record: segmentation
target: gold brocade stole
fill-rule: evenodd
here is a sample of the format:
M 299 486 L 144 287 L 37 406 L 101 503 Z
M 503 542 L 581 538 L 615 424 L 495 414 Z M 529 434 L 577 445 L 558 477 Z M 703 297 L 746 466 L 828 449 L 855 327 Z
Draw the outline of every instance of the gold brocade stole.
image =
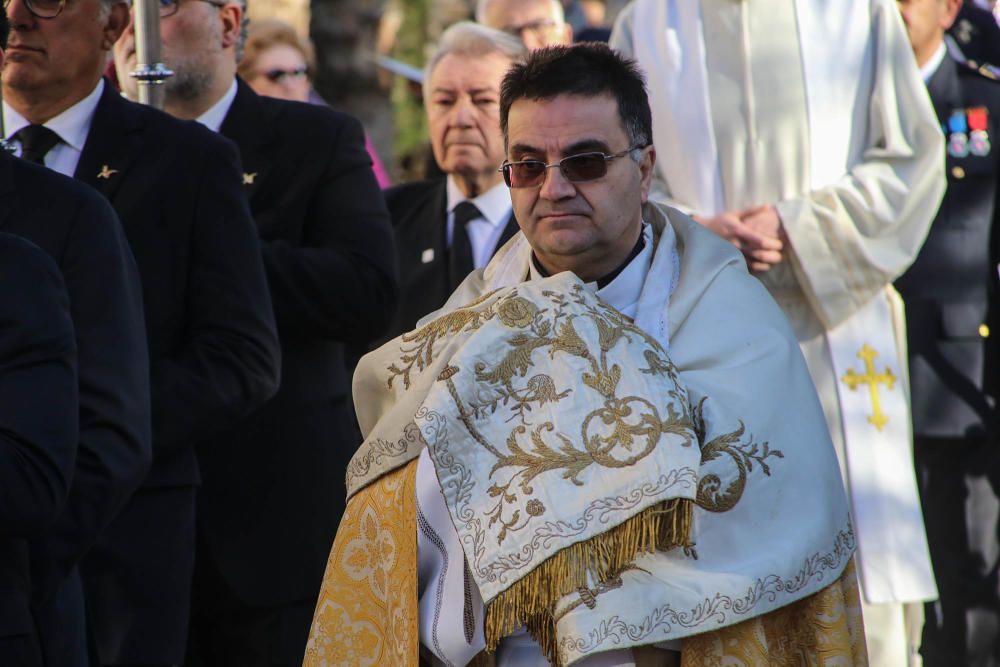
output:
M 354 667 L 383 666 L 416 667 L 419 663 L 415 491 L 416 459 L 362 489 L 350 500 L 330 554 L 302 667 Z M 852 560 L 837 581 L 813 595 L 752 620 L 683 639 L 680 667 L 705 667 L 721 664 L 755 667 L 760 665 L 798 667 L 802 665 L 868 665 L 856 574 Z M 635 652 L 639 667 L 674 665 L 676 655 L 648 647 Z M 491 665 L 492 656 L 480 655 L 475 664 Z
M 383 476 L 360 491 L 350 499 L 331 550 L 313 621 L 303 667 L 417 666 L 419 645 L 417 584 L 417 534 L 415 506 L 416 458 L 409 463 Z

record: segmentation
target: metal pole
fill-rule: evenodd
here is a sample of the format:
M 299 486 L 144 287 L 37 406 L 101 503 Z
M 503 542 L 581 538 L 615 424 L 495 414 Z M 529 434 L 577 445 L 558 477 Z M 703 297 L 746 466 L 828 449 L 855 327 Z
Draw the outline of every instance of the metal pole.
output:
M 164 90 L 161 84 L 174 73 L 161 62 L 161 54 L 159 0 L 136 0 L 133 4 L 135 28 L 136 69 L 129 74 L 138 81 L 138 101 L 143 104 L 162 109 L 164 104 Z

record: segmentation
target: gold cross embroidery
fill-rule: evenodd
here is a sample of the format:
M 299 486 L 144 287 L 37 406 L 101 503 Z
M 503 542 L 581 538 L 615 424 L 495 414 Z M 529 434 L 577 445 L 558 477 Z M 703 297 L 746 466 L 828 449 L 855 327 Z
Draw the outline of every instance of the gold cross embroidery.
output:
M 97 178 L 110 179 L 110 177 L 118 172 L 118 170 L 108 168 L 110 166 L 106 164 L 102 166 L 101 171 L 97 174 Z
M 250 185 L 254 184 L 255 177 L 257 176 L 256 172 L 251 173 L 243 173 L 243 185 Z
M 865 374 L 861 375 L 855 373 L 854 369 L 848 369 L 846 373 L 841 379 L 852 391 L 857 389 L 860 384 L 868 384 L 873 413 L 867 420 L 880 431 L 884 428 L 889 418 L 881 412 L 878 389 L 878 384 L 885 384 L 888 391 L 892 390 L 896 380 L 888 365 L 883 373 L 879 374 L 875 372 L 874 360 L 879 354 L 866 343 L 856 355 L 865 362 Z

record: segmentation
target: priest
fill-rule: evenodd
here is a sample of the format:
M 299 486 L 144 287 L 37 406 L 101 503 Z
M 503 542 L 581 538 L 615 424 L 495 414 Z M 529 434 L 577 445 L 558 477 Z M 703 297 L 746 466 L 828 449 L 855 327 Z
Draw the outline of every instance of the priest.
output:
M 651 115 L 642 79 L 634 65 L 600 44 L 542 48 L 506 74 L 499 101 L 507 158 L 501 167 L 521 229 L 484 269 L 469 275 L 439 312 L 361 360 L 354 387 L 359 419 L 367 438 L 348 468 L 348 507 L 331 552 L 307 650 L 305 665 L 567 665 L 597 666 L 746 664 L 799 665 L 804 656 L 838 664 L 864 664 L 866 651 L 852 561 L 854 535 L 833 449 L 815 392 L 793 334 L 771 297 L 748 273 L 738 252 L 680 212 L 646 203 L 657 152 L 651 145 Z
M 944 151 L 940 128 L 914 61 L 895 1 L 887 0 L 700 2 L 634 1 L 618 18 L 611 43 L 648 72 L 657 162 L 658 197 L 680 208 L 741 249 L 750 268 L 765 285 L 791 323 L 816 386 L 844 474 L 858 540 L 858 567 L 872 663 L 903 667 L 918 659 L 922 601 L 937 598 L 914 475 L 902 303 L 891 284 L 913 261 L 924 240 L 944 190 Z

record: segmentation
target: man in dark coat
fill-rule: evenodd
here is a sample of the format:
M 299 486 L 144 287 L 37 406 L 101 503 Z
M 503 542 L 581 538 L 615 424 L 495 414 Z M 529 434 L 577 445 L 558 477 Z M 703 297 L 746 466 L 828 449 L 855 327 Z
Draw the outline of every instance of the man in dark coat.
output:
M 997 236 L 1000 150 L 995 144 L 1000 132 L 1000 84 L 978 65 L 958 61 L 948 54 L 942 36 L 958 8 L 959 0 L 912 0 L 901 5 L 911 41 L 947 142 L 948 190 L 926 241 L 913 266 L 895 283 L 906 304 L 915 457 L 929 542 L 940 599 L 927 605 L 921 654 L 927 667 L 968 664 L 1000 665 L 1000 590 L 997 582 L 999 542 L 995 508 L 1000 496 L 1000 455 L 996 442 L 994 394 L 989 367 L 994 362 L 995 332 L 990 332 L 990 309 L 997 304 Z
M 43 664 L 29 604 L 30 598 L 28 540 L 43 533 L 59 515 L 68 494 L 77 449 L 79 408 L 74 335 L 66 289 L 56 263 L 32 242 L 0 232 L 0 283 L 6 288 L 0 301 L 0 488 L 4 489 L 0 497 L 0 664 L 22 667 L 39 667 Z M 52 193 L 62 192 L 57 184 L 50 183 Z
M 195 488 L 200 480 L 193 446 L 235 423 L 272 395 L 277 385 L 280 353 L 257 239 L 242 190 L 242 175 L 235 146 L 200 127 L 121 99 L 100 77 L 109 49 L 130 21 L 127 4 L 113 0 L 81 0 L 52 7 L 14 0 L 7 7 L 11 23 L 9 58 L 4 74 L 5 128 L 24 156 L 100 189 L 117 210 L 140 271 L 145 311 L 152 392 L 153 466 L 141 489 L 107 528 L 83 563 L 89 625 L 105 664 L 169 665 L 183 662 L 189 614 L 189 596 L 194 557 Z M 52 622 L 42 631 L 46 647 L 63 647 L 61 657 L 47 656 L 51 664 L 79 664 L 86 651 L 58 636 L 65 626 Z
M 441 306 L 468 273 L 485 265 L 497 249 L 519 230 L 512 212 L 509 193 L 497 169 L 506 155 L 499 126 L 499 82 L 509 66 L 524 57 L 527 51 L 518 39 L 484 26 L 465 24 L 448 39 L 443 39 L 425 71 L 424 100 L 432 148 L 438 165 L 447 174 L 445 178 L 395 186 L 386 191 L 386 200 L 392 217 L 401 287 L 400 305 L 384 340 L 411 330 L 420 318 Z
M 166 86 L 166 110 L 180 117 L 194 119 L 236 142 L 242 154 L 244 186 L 257 226 L 282 346 L 283 372 L 278 395 L 242 423 L 202 444 L 198 452 L 204 475 L 198 509 L 199 535 L 189 664 L 211 666 L 300 665 L 326 559 L 344 507 L 346 465 L 357 446 L 349 420 L 350 382 L 343 363 L 344 343 L 366 343 L 385 329 L 396 299 L 389 220 L 364 147 L 361 126 L 355 119 L 327 108 L 260 97 L 235 77 L 244 6 L 231 2 L 220 6 L 190 1 L 161 22 L 164 60 L 177 74 Z M 118 72 L 134 68 L 134 37 L 129 30 L 115 48 Z M 135 95 L 131 80 L 121 81 L 126 94 Z
M 977 5 L 973 0 L 965 0 L 954 22 L 947 32 L 953 38 L 966 59 L 980 65 L 987 64 L 1000 65 L 1000 27 L 993 12 Z

